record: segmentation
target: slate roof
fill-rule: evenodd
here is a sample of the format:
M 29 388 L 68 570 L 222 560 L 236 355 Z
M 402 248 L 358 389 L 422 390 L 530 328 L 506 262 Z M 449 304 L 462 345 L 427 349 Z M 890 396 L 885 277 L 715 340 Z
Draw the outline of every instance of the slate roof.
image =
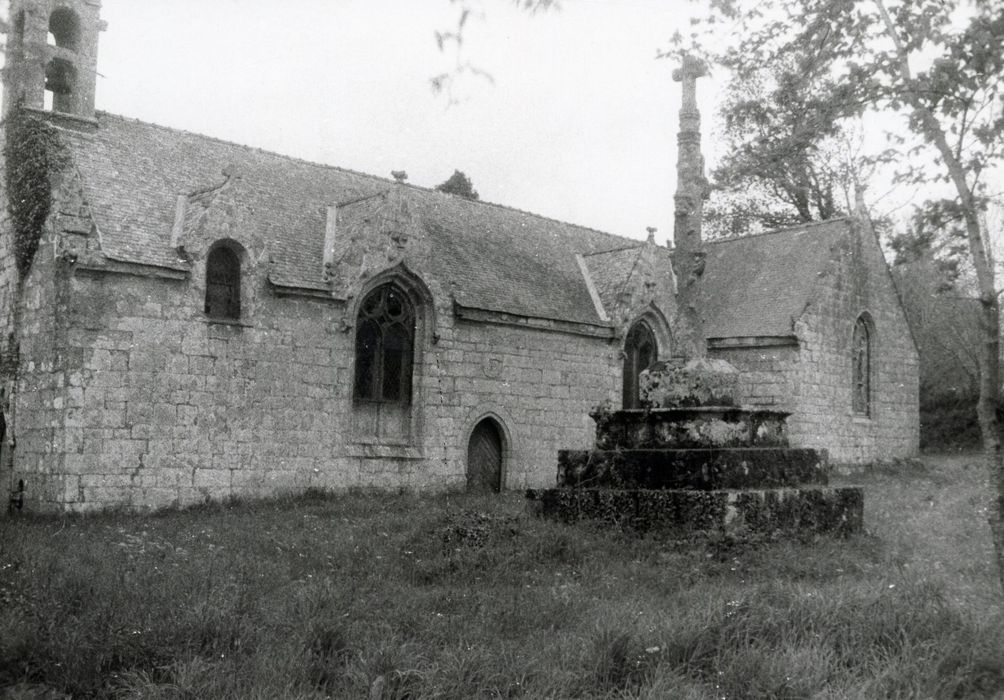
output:
M 251 233 L 265 239 L 271 259 L 270 279 L 282 285 L 324 289 L 322 266 L 327 206 L 397 188 L 428 235 L 432 273 L 452 287 L 456 300 L 468 306 L 516 314 L 596 324 L 600 321 L 575 256 L 635 246 L 635 241 L 493 204 L 473 201 L 331 166 L 317 164 L 203 136 L 98 112 L 99 129 L 92 133 L 64 131 L 101 237 L 102 249 L 111 259 L 187 270 L 170 243 L 178 194 L 192 194 L 223 183 L 223 168 L 230 168 L 241 176 L 233 181 L 231 195 L 250 211 Z
M 706 243 L 706 265 L 702 283 L 702 310 L 704 314 L 704 333 L 707 338 L 723 338 L 794 335 L 793 322 L 800 317 L 811 296 L 820 275 L 834 255 L 834 250 L 851 228 L 848 219 L 836 219 L 745 237 Z
M 110 259 L 184 270 L 189 266 L 170 245 L 178 194 L 190 196 L 185 225 L 190 226 L 224 182 L 223 170 L 240 175 L 228 183 L 230 196 L 250 212 L 251 234 L 268 242 L 270 280 L 285 286 L 325 290 L 322 262 L 327 206 L 391 191 L 408 202 L 408 209 L 429 240 L 431 273 L 450 288 L 455 299 L 462 305 L 520 315 L 602 325 L 574 255 L 583 255 L 602 302 L 609 312 L 642 251 L 643 243 L 495 204 L 478 202 L 328 165 L 322 165 L 200 135 L 98 112 L 96 132 L 63 131 L 101 236 L 102 249 Z M 747 237 L 708 243 L 703 299 L 706 337 L 786 336 L 807 302 L 815 282 L 849 223 L 836 220 Z
M 644 244 L 639 243 L 634 245 L 608 251 L 586 255 L 584 259 L 595 287 L 605 310 L 609 313 L 617 306 L 618 296 L 624 289 L 632 272 L 638 263 Z M 670 266 L 670 261 L 667 255 L 666 264 L 668 270 Z

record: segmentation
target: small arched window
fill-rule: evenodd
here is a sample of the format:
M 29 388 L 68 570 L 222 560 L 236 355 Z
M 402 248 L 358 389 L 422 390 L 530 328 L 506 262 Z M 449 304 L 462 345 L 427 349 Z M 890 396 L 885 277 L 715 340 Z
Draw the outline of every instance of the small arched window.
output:
M 238 320 L 241 314 L 240 301 L 241 296 L 240 283 L 240 261 L 238 255 L 226 245 L 220 245 L 213 248 L 207 257 L 206 272 L 205 313 L 212 318 L 232 320 Z
M 624 409 L 641 408 L 639 385 L 639 379 L 640 373 L 656 361 L 658 354 L 656 338 L 650 326 L 644 321 L 637 321 L 630 329 L 625 339 L 623 377 L 623 389 L 622 404 Z
M 871 416 L 871 380 L 872 342 L 871 333 L 867 319 L 863 315 L 855 321 L 852 339 L 852 403 L 854 413 L 866 416 Z
M 366 296 L 361 305 L 356 326 L 354 395 L 355 399 L 392 403 L 409 404 L 411 399 L 413 356 L 415 333 L 415 313 L 413 305 L 403 290 L 391 283 L 376 288 Z
M 80 22 L 75 12 L 68 8 L 62 7 L 54 10 L 49 17 L 48 43 L 56 46 L 74 51 L 79 51 L 80 35 Z
M 59 58 L 53 58 L 46 67 L 45 96 L 45 109 L 68 113 L 72 113 L 74 109 L 77 75 L 75 67 L 69 61 Z

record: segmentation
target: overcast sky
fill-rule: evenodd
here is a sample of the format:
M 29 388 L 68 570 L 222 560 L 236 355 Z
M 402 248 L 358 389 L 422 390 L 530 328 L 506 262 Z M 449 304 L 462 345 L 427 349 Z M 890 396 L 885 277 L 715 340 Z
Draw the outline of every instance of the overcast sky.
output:
M 687 31 L 687 0 L 569 0 L 560 11 L 531 15 L 516 10 L 510 0 L 485 0 L 468 24 L 464 59 L 491 73 L 495 82 L 474 78 L 459 87 L 456 104 L 430 90 L 430 78 L 454 66 L 454 52 L 439 52 L 433 32 L 454 26 L 459 5 L 440 0 L 103 0 L 102 16 L 109 23 L 99 48 L 98 109 L 387 177 L 391 170 L 407 170 L 410 183 L 434 187 L 459 168 L 470 176 L 483 199 L 631 237 L 644 238 L 646 226 L 657 226 L 659 243 L 671 233 L 680 89 L 671 79 L 672 62 L 654 58 L 677 28 Z M 714 91 L 707 80 L 702 84 L 705 122 L 710 125 Z

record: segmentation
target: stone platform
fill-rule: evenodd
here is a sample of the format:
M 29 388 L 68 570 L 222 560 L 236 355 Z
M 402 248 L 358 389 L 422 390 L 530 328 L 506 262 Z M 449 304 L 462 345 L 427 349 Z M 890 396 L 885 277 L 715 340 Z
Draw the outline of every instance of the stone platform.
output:
M 571 488 L 670 489 L 700 490 L 793 487 L 805 484 L 827 485 L 827 463 L 817 450 L 782 448 L 700 448 L 696 449 L 629 449 L 623 450 L 559 451 L 557 486 Z
M 828 465 L 825 451 L 789 447 L 784 412 L 723 406 L 679 406 L 595 413 L 596 435 L 594 450 L 564 450 L 558 454 L 557 488 L 527 491 L 542 516 L 565 522 L 596 520 L 645 532 L 655 531 L 673 536 L 699 531 L 766 534 L 829 533 L 848 534 L 862 529 L 863 491 L 857 487 L 828 487 Z
M 863 491 L 857 487 L 794 488 L 727 490 L 706 491 L 678 489 L 664 490 L 577 488 L 559 488 L 527 491 L 527 497 L 536 503 L 540 515 L 560 522 L 573 523 L 583 520 L 597 521 L 633 529 L 641 533 L 653 531 L 663 534 L 683 536 L 696 531 L 742 532 L 766 535 L 789 533 L 832 533 L 847 535 L 862 529 Z

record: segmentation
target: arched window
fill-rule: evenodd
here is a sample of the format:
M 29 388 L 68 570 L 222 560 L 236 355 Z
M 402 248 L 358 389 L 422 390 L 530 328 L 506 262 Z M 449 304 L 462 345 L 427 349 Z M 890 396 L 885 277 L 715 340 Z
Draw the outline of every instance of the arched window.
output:
M 74 109 L 77 75 L 76 70 L 72 63 L 62 58 L 53 58 L 46 67 L 45 84 L 45 109 L 68 113 L 72 113 Z
M 354 395 L 355 399 L 392 403 L 409 404 L 411 399 L 413 355 L 416 316 L 413 305 L 403 290 L 391 283 L 376 288 L 366 296 L 361 305 L 356 327 Z
M 48 43 L 56 46 L 74 51 L 79 51 L 80 31 L 80 22 L 75 12 L 68 8 L 62 7 L 54 10 L 50 16 L 48 34 Z
M 852 339 L 852 405 L 855 413 L 867 416 L 871 416 L 871 355 L 872 351 L 871 334 L 867 319 L 862 315 L 855 323 Z
M 638 321 L 630 329 L 625 339 L 623 377 L 623 391 L 622 406 L 626 409 L 640 407 L 639 378 L 640 373 L 656 361 L 658 354 L 656 338 L 650 326 L 645 321 Z
M 207 258 L 206 271 L 205 312 L 211 318 L 238 320 L 241 314 L 240 301 L 240 261 L 238 255 L 226 245 L 218 245 L 211 250 Z

